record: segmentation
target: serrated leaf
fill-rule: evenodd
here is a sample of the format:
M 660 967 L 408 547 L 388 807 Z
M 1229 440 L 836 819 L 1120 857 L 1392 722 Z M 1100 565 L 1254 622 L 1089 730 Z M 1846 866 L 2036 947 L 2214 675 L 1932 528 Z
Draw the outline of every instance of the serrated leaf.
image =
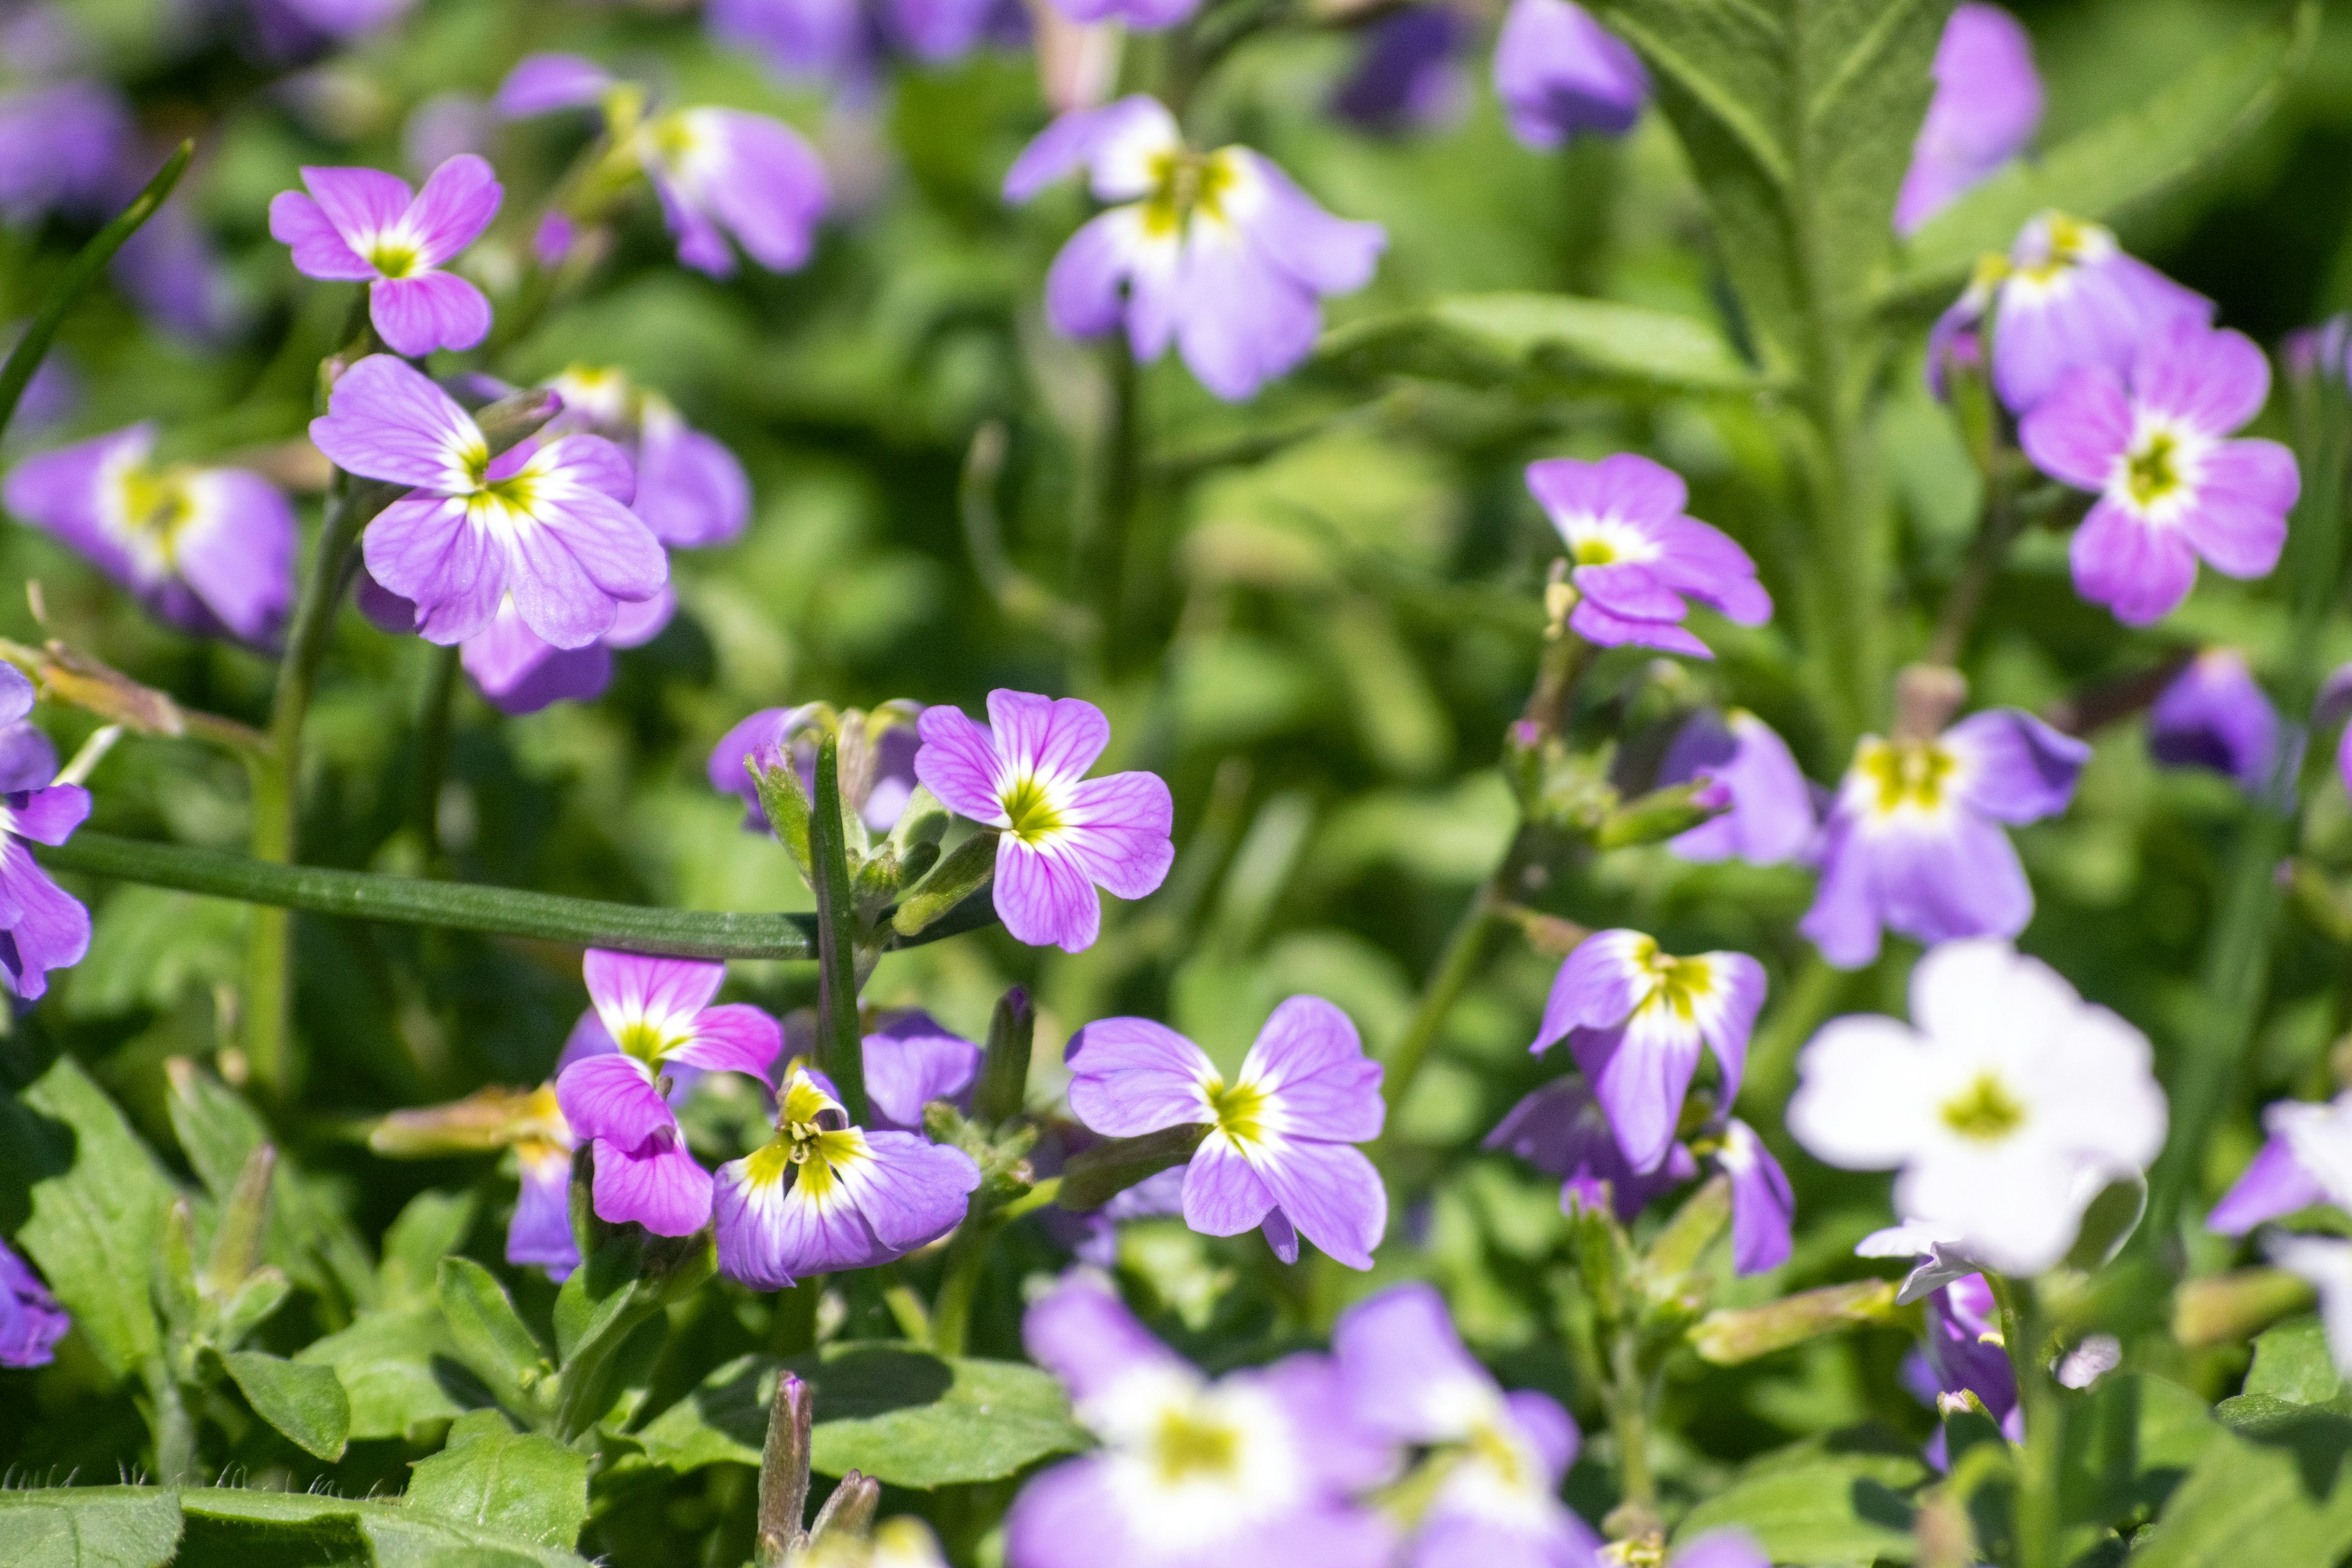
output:
M 503 1286 L 487 1268 L 468 1258 L 453 1257 L 441 1259 L 435 1295 L 459 1357 L 488 1384 L 493 1393 L 517 1408 L 530 1409 L 537 1403 L 532 1394 L 549 1370 L 540 1342 L 520 1318 Z
M 1695 392 L 1751 392 L 1764 384 L 1713 325 L 1672 312 L 1562 295 L 1499 292 L 1444 298 L 1420 309 L 1354 324 L 1328 335 L 1317 350 L 1319 362 L 1354 375 L 1403 374 L 1479 386 L 1516 386 L 1533 392 L 1554 391 L 1566 383 Z
M 575 1542 L 587 1516 L 587 1457 L 537 1435 L 485 1431 L 415 1465 L 407 1497 L 410 1506 L 544 1546 L 570 1547 Z
M 459 1389 L 472 1390 L 474 1399 L 487 1397 L 456 1360 L 456 1347 L 437 1306 L 419 1306 L 394 1310 L 364 1313 L 347 1329 L 306 1345 L 294 1358 L 298 1363 L 332 1368 L 342 1384 L 350 1404 L 351 1436 L 358 1440 L 394 1437 L 421 1440 L 427 1426 L 458 1417 L 465 1410 Z
M 350 1436 L 351 1410 L 347 1395 L 331 1367 L 284 1360 L 264 1352 L 230 1352 L 221 1357 L 232 1379 L 258 1415 L 295 1444 L 318 1458 L 332 1462 L 341 1458 Z
M 1736 1526 L 1748 1533 L 1772 1562 L 1813 1564 L 1866 1564 L 1882 1558 L 1909 1563 L 1916 1555 L 1912 1503 L 1872 1473 L 1869 1464 L 1826 1459 L 1775 1469 L 1750 1477 L 1704 1500 L 1685 1516 L 1674 1536 L 1678 1544 L 1715 1529 Z
M 173 1560 L 182 1534 L 182 1513 L 173 1492 L 137 1487 L 92 1487 L 0 1492 L 0 1562 L 24 1568 L 158 1568 Z

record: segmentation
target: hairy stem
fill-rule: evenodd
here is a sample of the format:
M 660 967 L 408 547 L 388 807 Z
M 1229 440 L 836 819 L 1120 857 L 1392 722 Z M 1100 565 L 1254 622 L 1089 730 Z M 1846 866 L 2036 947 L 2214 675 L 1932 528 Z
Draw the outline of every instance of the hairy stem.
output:
M 852 1126 L 863 1126 L 866 1121 L 858 995 L 856 916 L 849 872 L 838 775 L 838 737 L 828 732 L 820 743 L 810 825 L 811 860 L 819 908 L 816 932 L 819 965 L 817 1063 L 833 1082 Z
M 1617 1451 L 1622 1501 L 1605 1522 L 1612 1534 L 1621 1539 L 1637 1539 L 1655 1534 L 1663 1527 L 1657 1508 L 1657 1490 L 1649 1444 L 1650 1381 L 1641 1366 L 1636 1331 L 1629 1323 L 1617 1329 L 1612 1342 L 1606 1405 Z

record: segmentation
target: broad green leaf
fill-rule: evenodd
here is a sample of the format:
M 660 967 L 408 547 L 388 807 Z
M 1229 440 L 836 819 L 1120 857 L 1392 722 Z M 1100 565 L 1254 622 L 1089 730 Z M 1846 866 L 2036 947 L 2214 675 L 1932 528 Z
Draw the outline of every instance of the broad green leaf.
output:
M 0 1490 L 0 1563 L 28 1568 L 158 1568 L 173 1560 L 182 1531 L 181 1511 L 175 1495 L 169 1490 L 132 1487 L 91 1487 L 19 1491 Z
M 341 1459 L 350 1434 L 351 1406 L 345 1392 L 331 1367 L 288 1361 L 259 1351 L 229 1352 L 221 1358 L 233 1380 L 257 1414 L 295 1444 L 318 1458 L 331 1461 Z
M 2315 1313 L 2289 1320 L 2264 1331 L 2253 1342 L 2253 1363 L 2245 1378 L 2242 1392 L 2246 1396 L 2268 1396 L 2301 1405 L 2319 1404 L 2336 1398 L 2345 1392 L 2345 1384 L 2330 1352 L 2323 1325 Z
M 296 1354 L 297 1363 L 331 1368 L 344 1387 L 350 1405 L 350 1436 L 356 1439 L 399 1437 L 420 1442 L 430 1425 L 457 1418 L 466 1408 L 452 1385 L 473 1388 L 473 1380 L 457 1363 L 455 1343 L 436 1306 L 415 1306 L 395 1310 L 363 1313 L 350 1328 L 315 1342 Z
M 1531 293 L 1495 293 L 1445 297 L 1423 308 L 1349 325 L 1327 336 L 1317 352 L 1320 362 L 1357 376 L 1402 374 L 1480 386 L 1515 386 L 1539 393 L 1575 384 L 1695 392 L 1748 392 L 1763 383 L 1712 324 L 1666 311 L 1574 297 Z
M 518 1314 L 503 1286 L 482 1266 L 466 1258 L 443 1258 L 437 1278 L 436 1299 L 460 1358 L 488 1383 L 495 1394 L 518 1409 L 533 1409 L 538 1402 L 535 1393 L 551 1371 L 540 1343 Z
M 399 1308 L 434 1300 L 441 1260 L 454 1255 L 471 1227 L 477 1205 L 473 1194 L 425 1191 L 410 1201 L 385 1233 L 378 1278 L 381 1301 L 387 1308 Z
M 2133 1542 L 2132 1568 L 2233 1568 L 2255 1561 L 2264 1568 L 2331 1568 L 2352 1544 L 2352 1485 L 2345 1485 L 2336 1464 L 2314 1473 L 2294 1448 L 2223 1433 L 2211 1442 L 2166 1504 L 2151 1528 Z
M 1747 1531 L 1773 1562 L 1812 1564 L 1869 1563 L 1882 1558 L 1908 1563 L 1916 1556 L 1911 1502 L 1872 1472 L 1878 1467 L 1867 1462 L 1823 1458 L 1748 1477 L 1700 1503 L 1686 1515 L 1675 1533 L 1679 1543 L 1710 1531 L 1734 1525 Z
M 2105 1377 L 2072 1406 L 2066 1427 L 2064 1503 L 2071 1521 L 2105 1524 L 2137 1508 L 2158 1509 L 2222 1429 L 2203 1400 L 2188 1389 L 2158 1376 L 2119 1373 Z
M 587 1457 L 541 1436 L 507 1432 L 484 1432 L 416 1464 L 406 1497 L 411 1507 L 545 1546 L 570 1547 L 575 1542 L 587 1514 Z
M 202 1532 L 225 1542 L 240 1539 L 260 1544 L 308 1541 L 310 1552 L 301 1561 L 396 1568 L 583 1568 L 585 1561 L 572 1552 L 443 1516 L 405 1501 L 363 1500 L 306 1493 L 281 1493 L 220 1488 L 188 1488 L 179 1493 L 192 1546 Z

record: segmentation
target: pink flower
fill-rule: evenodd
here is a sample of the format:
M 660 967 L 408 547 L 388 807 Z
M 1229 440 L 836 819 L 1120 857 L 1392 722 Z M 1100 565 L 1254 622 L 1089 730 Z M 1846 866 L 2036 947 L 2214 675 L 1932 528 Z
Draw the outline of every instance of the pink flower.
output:
M 502 191 L 486 160 L 469 153 L 451 158 L 434 172 L 420 194 L 394 175 L 369 168 L 301 168 L 309 193 L 283 191 L 271 201 L 270 235 L 290 247 L 296 268 L 312 279 L 368 282 L 372 320 L 384 342 L 400 354 L 417 357 L 438 348 L 467 350 L 483 342 L 492 320 L 488 302 L 473 284 L 440 269 L 481 234 L 498 209 Z
M 1569 620 L 1572 630 L 1598 646 L 1633 644 L 1708 658 L 1712 652 L 1683 625 L 1688 596 L 1712 606 L 1735 622 L 1754 626 L 1769 619 L 1773 605 L 1745 551 L 1719 531 L 1683 513 L 1688 491 L 1678 475 L 1644 457 L 1620 453 L 1597 462 L 1561 458 L 1533 462 L 1526 471 L 1527 483 L 1563 538 L 1572 564 L 1569 579 L 1580 597 Z

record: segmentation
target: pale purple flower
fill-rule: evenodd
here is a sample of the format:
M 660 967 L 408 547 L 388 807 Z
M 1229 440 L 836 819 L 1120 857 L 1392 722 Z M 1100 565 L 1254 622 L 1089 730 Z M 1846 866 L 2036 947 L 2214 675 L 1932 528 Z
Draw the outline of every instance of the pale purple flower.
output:
M 488 627 L 463 640 L 460 656 L 465 671 L 486 700 L 502 712 L 514 716 L 532 713 L 561 700 L 590 700 L 603 694 L 614 674 L 614 650 L 638 647 L 653 639 L 667 626 L 675 611 L 675 597 L 666 587 L 648 599 L 619 604 L 612 625 L 596 641 L 577 648 L 558 648 L 539 637 L 524 621 L 510 595 L 503 598 Z
M 0 1240 L 0 1366 L 26 1368 L 47 1364 L 52 1360 L 56 1344 L 70 1328 L 70 1320 L 42 1280 L 5 1240 Z
M 1971 3 L 1959 5 L 1948 20 L 1933 65 L 1937 89 L 1917 138 L 1894 216 L 1896 232 L 1907 236 L 2022 152 L 2041 121 L 2043 100 L 2030 37 L 2018 20 L 1998 5 Z
M 1933 1289 L 1923 1298 L 1924 1336 L 1916 1369 L 1907 1363 L 1903 1376 L 1914 1394 L 1943 1412 L 1948 1401 L 1963 1401 L 1972 1394 L 2010 1442 L 2023 1441 L 2023 1414 L 2004 1339 L 1997 1300 L 1982 1273 L 1972 1273 Z M 1940 1424 L 1927 1447 L 1926 1458 L 1938 1471 L 1948 1468 L 1948 1444 Z
M 949 1031 L 925 1010 L 908 1009 L 891 1013 L 862 1037 L 866 1085 L 873 1124 L 881 1130 L 920 1131 L 924 1124 L 924 1107 L 937 1100 L 968 1110 L 983 1057 L 981 1047 Z
M 1369 282 L 1387 239 L 1380 225 L 1335 219 L 1262 154 L 1238 145 L 1200 153 L 1186 147 L 1172 114 L 1149 96 L 1135 95 L 1104 107 L 1063 115 L 1029 144 L 1007 174 L 1003 191 L 1008 202 L 1025 202 L 1049 184 L 1083 168 L 1097 199 L 1114 205 L 1081 226 L 1055 258 L 1046 281 L 1046 316 L 1057 332 L 1093 338 L 1124 328 L 1138 361 L 1156 362 L 1173 342 L 1200 384 L 1223 400 L 1242 401 L 1307 356 L 1321 324 L 1319 296 L 1351 292 Z
M 495 93 L 490 105 L 499 114 L 509 119 L 526 118 L 562 110 L 595 106 L 614 84 L 614 79 L 598 65 L 580 56 L 558 53 L 535 53 L 525 57 L 510 70 Z
M 1720 1071 L 1722 1104 L 1737 1097 L 1750 1033 L 1767 987 L 1762 967 L 1748 954 L 1717 952 L 1683 959 L 1663 953 L 1654 939 L 1635 931 L 1615 930 L 1594 933 L 1577 946 L 1557 973 L 1532 1049 L 1538 1054 L 1565 1039 L 1635 1171 L 1655 1171 L 1670 1153 L 1685 1096 L 1703 1051 L 1712 1052 Z
M 1769 618 L 1773 606 L 1747 552 L 1719 530 L 1684 514 L 1688 489 L 1674 471 L 1636 454 L 1618 454 L 1595 462 L 1558 458 L 1529 464 L 1525 480 L 1566 543 L 1570 563 L 1568 581 L 1579 596 L 1568 626 L 1589 642 L 1602 646 L 1631 644 L 1708 658 L 1712 652 L 1683 624 L 1693 598 L 1741 625 L 1759 626 Z
M 1067 1386 L 1079 1420 L 1102 1440 L 1098 1450 L 1055 1466 L 1027 1482 L 1004 1521 L 1006 1568 L 1387 1568 L 1397 1544 L 1381 1518 L 1349 1499 L 1387 1478 L 1393 1466 L 1391 1447 L 1354 1419 L 1342 1384 L 1328 1360 L 1304 1354 L 1211 1381 L 1149 1334 L 1102 1278 L 1081 1269 L 1031 1304 L 1023 1325 L 1027 1352 Z
M 636 385 L 619 369 L 574 366 L 543 384 L 562 398 L 562 410 L 546 429 L 549 436 L 584 431 L 612 439 L 633 458 L 637 484 L 631 508 L 664 544 L 676 548 L 708 547 L 728 542 L 740 534 L 749 520 L 752 492 L 741 465 L 721 441 L 688 426 L 675 406 L 656 391 Z
M 827 1083 L 805 1067 L 796 1066 L 779 1098 L 774 1138 L 750 1155 L 722 1166 L 717 1175 L 715 1210 L 719 1268 L 730 1277 L 760 1289 L 782 1289 L 811 1275 L 872 1267 L 893 1260 L 945 1235 L 961 1221 L 980 1180 L 979 1167 L 962 1152 L 908 1131 L 856 1129 Z
M 1338 116 L 1372 130 L 1390 130 L 1436 125 L 1454 117 L 1467 99 L 1467 84 L 1455 55 L 1470 36 L 1466 19 L 1447 3 L 1410 5 L 1369 26 L 1355 68 L 1333 93 L 1329 106 Z
M 58 887 L 27 849 L 26 843 L 64 844 L 89 813 L 91 800 L 86 790 L 69 784 L 12 790 L 0 795 L 0 973 L 6 988 L 26 1000 L 39 999 L 46 992 L 47 972 L 78 963 L 87 952 L 91 931 L 89 913 L 83 905 Z M 10 666 L 0 679 L 0 724 L 23 721 L 35 699 L 30 682 Z
M 1798 928 L 1834 967 L 1858 969 L 1876 959 L 1883 928 L 1927 944 L 1972 936 L 2012 936 L 2022 931 L 2033 913 L 2033 896 L 2004 827 L 2037 821 L 2064 810 L 2091 748 L 2018 710 L 2000 709 L 1973 714 L 1930 740 L 1863 738 L 1828 815 L 1821 847 L 1821 877 L 1815 900 Z
M 1771 1568 L 1771 1559 L 1759 1547 L 1751 1536 L 1735 1526 L 1706 1532 L 1675 1548 L 1669 1560 L 1667 1568 Z
M 635 132 L 635 150 L 658 197 L 682 264 L 717 278 L 731 277 L 738 268 L 730 239 L 759 267 L 772 273 L 797 270 L 812 253 L 814 227 L 831 199 L 826 172 L 814 151 L 798 132 L 775 118 L 733 110 L 696 106 L 651 118 Z
M 1203 0 L 1049 0 L 1057 11 L 1078 24 L 1120 24 L 1136 32 L 1151 32 L 1171 27 L 1188 20 L 1199 10 Z
M 1057 699 L 999 689 L 987 697 L 990 728 L 984 731 L 955 707 L 929 706 L 917 720 L 921 743 L 914 763 L 917 778 L 950 809 L 999 832 L 993 893 L 995 908 L 1009 932 L 1024 942 L 1080 952 L 1093 945 L 1100 931 L 1098 887 L 1126 900 L 1144 898 L 1161 885 L 1172 862 L 1172 800 L 1165 782 L 1149 772 L 1129 772 L 1089 780 L 1084 776 L 1108 745 L 1110 726 L 1099 709 L 1078 699 Z
M 746 764 L 756 758 L 763 768 L 782 766 L 788 758 L 806 793 L 814 797 L 816 759 L 822 731 L 822 704 L 760 710 L 735 724 L 712 749 L 706 772 L 712 787 L 744 800 L 746 831 L 765 832 L 769 826 L 760 806 L 757 785 Z M 893 701 L 866 716 L 865 732 L 869 759 L 862 772 L 845 767 L 839 782 L 845 804 L 857 810 L 870 834 L 887 835 L 894 828 L 918 787 L 915 764 L 920 743 L 913 721 L 923 711 L 919 704 Z
M 228 634 L 256 645 L 274 641 L 292 596 L 296 530 L 292 510 L 282 495 L 259 475 L 245 469 L 151 463 L 156 427 L 144 423 L 26 459 L 9 473 L 0 493 L 9 511 L 72 546 L 168 622 L 201 635 Z
M 237 289 L 210 237 L 191 214 L 186 196 L 175 195 L 128 238 L 110 268 L 119 287 L 150 321 L 167 331 L 204 343 L 225 339 L 241 323 L 245 311 Z
M 2207 1215 L 2207 1227 L 2223 1235 L 2242 1236 L 2259 1224 L 2324 1203 L 2352 1209 L 2352 1091 L 2326 1103 L 2278 1100 L 2264 1109 L 2263 1120 L 2267 1140 L 2242 1174 Z
M 1229 1237 L 1262 1226 L 1269 1244 L 1285 1263 L 1296 1262 L 1300 1235 L 1350 1268 L 1367 1269 L 1386 1228 L 1388 1203 L 1379 1173 L 1354 1145 L 1378 1137 L 1384 1120 L 1380 1065 L 1366 1058 L 1358 1032 L 1345 1014 L 1326 1000 L 1304 995 L 1288 998 L 1272 1013 L 1231 1085 L 1196 1045 L 1160 1024 L 1134 1016 L 1101 1020 L 1080 1028 L 1066 1049 L 1071 1110 L 1086 1127 L 1107 1137 L 1127 1138 L 1184 1124 L 1206 1124 L 1211 1131 L 1191 1158 L 1182 1195 L 1185 1223 L 1201 1234 Z
M 403 122 L 401 141 L 404 165 L 419 175 L 426 174 L 462 154 L 487 155 L 494 144 L 499 116 L 492 105 L 473 92 L 448 89 L 428 97 L 413 109 Z
M 1008 7 L 1000 0 L 713 0 L 707 11 L 708 25 L 718 37 L 758 50 L 787 75 L 834 78 L 862 77 L 873 69 L 887 48 L 928 64 L 942 64 L 962 58 L 979 45 L 1008 31 Z
M 1744 1277 L 1770 1270 L 1786 1261 L 1792 1249 L 1794 1193 L 1782 1167 L 1750 1126 L 1736 1118 L 1727 1118 L 1711 1140 L 1713 1158 L 1731 1184 L 1734 1272 Z
M 133 144 L 133 127 L 128 105 L 112 83 L 78 79 L 34 85 L 0 96 L 0 219 L 28 226 L 50 214 L 93 216 L 119 195 L 122 168 Z
M 488 630 L 509 595 L 524 625 L 555 648 L 580 648 L 604 637 L 614 624 L 620 602 L 653 599 L 668 580 L 661 544 L 626 505 L 635 487 L 627 457 L 602 437 L 580 434 L 517 447 L 495 459 L 474 418 L 418 371 L 390 355 L 372 355 L 350 368 L 334 384 L 328 415 L 311 423 L 312 441 L 338 466 L 356 475 L 415 488 L 379 514 L 362 535 L 366 569 L 381 585 L 417 605 L 419 635 L 446 647 Z
M 2148 749 L 2157 761 L 2168 765 L 2201 767 L 2227 774 L 2251 794 L 2265 791 L 2273 780 L 2282 736 L 2278 715 L 2240 651 L 2223 647 L 2203 649 L 2165 689 L 2148 710 Z
M 442 268 L 480 234 L 498 210 L 502 190 L 486 160 L 463 153 L 439 165 L 419 193 L 395 176 L 374 169 L 304 167 L 299 171 L 309 193 L 283 191 L 270 204 L 270 235 L 290 247 L 296 269 L 316 279 L 368 282 L 371 317 L 383 341 L 400 355 L 421 356 L 439 348 L 467 350 L 483 342 L 491 323 L 490 305 L 475 285 Z
M 1590 1568 L 1600 1539 L 1557 1495 L 1580 1446 L 1580 1435 L 1571 1415 L 1552 1397 L 1534 1391 L 1506 1392 L 1463 1345 L 1438 1291 L 1425 1283 L 1395 1285 L 1348 1309 L 1334 1326 L 1333 1347 L 1357 1423 L 1399 1445 L 1433 1447 L 1441 1452 L 1442 1476 L 1423 1510 L 1404 1562 L 1412 1568 L 1460 1568 L 1466 1564 L 1538 1568 Z
M 1811 784 L 1803 776 L 1784 741 L 1760 719 L 1742 709 L 1721 712 L 1703 709 L 1685 721 L 1668 748 L 1657 782 L 1663 786 L 1706 781 L 1721 787 L 1729 796 L 1729 810 L 1667 841 L 1670 850 L 1684 859 L 1706 863 L 1738 858 L 1758 866 L 1780 864 L 1799 858 L 1811 844 L 1819 827 Z
M 1506 109 L 1514 136 L 1529 147 L 1550 148 L 1580 132 L 1622 137 L 1636 124 L 1651 93 L 1650 79 L 1638 56 L 1572 0 L 1512 0 L 1496 43 L 1493 71 L 1496 90 Z
M 2144 339 L 2126 376 L 2104 363 L 2076 367 L 2020 424 L 2020 442 L 2037 468 L 2053 478 L 2101 496 L 2073 539 L 2071 559 L 2077 593 L 2109 608 L 2126 625 L 2146 625 L 2164 616 L 2188 595 L 2200 559 L 2228 577 L 2251 578 L 2267 574 L 2277 563 L 2301 479 L 2292 452 L 2273 440 L 2228 438 L 2260 412 L 2267 399 L 2271 369 L 2262 352 L 2244 335 L 2185 321 Z
M 508 1133 L 517 1158 L 520 1184 L 516 1205 L 509 1223 L 504 1256 L 511 1266 L 539 1268 L 550 1279 L 561 1284 L 581 1262 L 570 1216 L 570 1186 L 575 1139 L 562 1110 L 555 1086 L 550 1082 L 533 1092 L 525 1103 L 524 1113 Z
M 744 1004 L 709 1005 L 726 974 L 723 963 L 646 957 L 591 949 L 583 962 L 593 1006 L 574 1036 L 599 1030 L 619 1048 L 579 1055 L 558 1074 L 556 1095 L 573 1137 L 593 1141 L 594 1165 L 592 1196 L 596 1215 L 612 1223 L 638 1222 L 657 1235 L 686 1236 L 698 1229 L 711 1216 L 712 1182 L 687 1148 L 674 1111 L 658 1084 L 663 1068 L 672 1061 L 705 1069 L 743 1072 L 767 1084 L 783 1039 L 776 1020 Z

